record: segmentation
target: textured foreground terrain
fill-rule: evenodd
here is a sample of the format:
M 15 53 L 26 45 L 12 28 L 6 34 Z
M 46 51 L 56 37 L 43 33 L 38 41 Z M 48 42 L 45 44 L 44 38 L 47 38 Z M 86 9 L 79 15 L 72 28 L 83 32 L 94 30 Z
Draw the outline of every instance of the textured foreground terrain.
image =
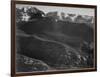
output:
M 55 37 L 53 33 L 53 35 L 51 35 L 52 33 L 50 35 L 46 34 L 38 35 L 30 35 L 26 34 L 23 32 L 19 30 L 17 33 L 17 52 L 16 56 L 17 54 L 16 62 L 17 70 L 15 71 L 20 72 L 25 72 L 40 71 L 57 70 L 63 69 L 67 70 L 69 69 L 82 68 L 86 67 L 85 68 L 91 67 L 93 66 L 92 62 L 93 64 L 93 57 L 92 50 L 85 45 L 80 49 L 79 49 L 76 47 L 71 46 L 70 41 L 68 44 L 68 41 L 64 35 L 59 33 L 57 36 L 57 32 Z

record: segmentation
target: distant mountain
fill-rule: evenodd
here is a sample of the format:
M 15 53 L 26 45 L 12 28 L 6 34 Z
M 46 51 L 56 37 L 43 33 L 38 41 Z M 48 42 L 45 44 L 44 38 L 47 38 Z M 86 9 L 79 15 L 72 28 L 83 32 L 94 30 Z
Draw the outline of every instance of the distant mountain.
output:
M 35 7 L 29 7 L 31 8 L 25 7 L 21 7 L 23 8 L 18 9 L 20 8 L 16 8 L 16 13 L 17 17 L 16 15 L 17 22 L 26 21 L 28 21 L 36 18 L 40 18 L 44 16 L 46 14 L 44 12 Z

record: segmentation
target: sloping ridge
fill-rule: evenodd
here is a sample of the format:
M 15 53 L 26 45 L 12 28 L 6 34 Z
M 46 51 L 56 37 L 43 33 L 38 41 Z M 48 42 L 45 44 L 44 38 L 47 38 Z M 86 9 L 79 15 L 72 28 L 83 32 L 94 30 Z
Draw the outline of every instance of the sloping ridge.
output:
M 33 37 L 39 40 L 44 41 L 55 43 L 59 44 L 59 45 L 63 46 L 66 52 L 66 53 L 70 50 L 71 52 L 72 50 L 74 54 L 75 53 L 77 55 L 79 55 L 79 53 L 77 52 L 78 51 L 73 48 L 69 46 L 68 45 L 58 41 L 52 40 L 45 38 L 40 37 L 36 35 L 33 35 Z

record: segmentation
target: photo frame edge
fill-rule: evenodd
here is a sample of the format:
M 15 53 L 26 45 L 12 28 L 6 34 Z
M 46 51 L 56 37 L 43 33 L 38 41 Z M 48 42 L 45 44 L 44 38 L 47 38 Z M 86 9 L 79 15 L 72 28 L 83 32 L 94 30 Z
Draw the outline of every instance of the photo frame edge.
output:
M 54 74 L 69 73 L 75 73 L 84 72 L 88 72 L 97 71 L 97 6 L 95 5 L 86 5 L 74 4 L 70 4 L 56 3 L 42 2 L 26 1 L 22 1 L 12 0 L 11 3 L 11 75 L 12 77 L 15 76 L 19 76 L 34 75 L 41 75 L 50 74 Z M 16 74 L 15 68 L 16 70 L 15 61 L 15 57 L 16 59 L 15 54 L 15 38 L 16 40 L 15 35 L 15 8 L 16 6 L 15 5 L 20 3 L 23 4 L 23 3 L 27 4 L 27 2 L 29 2 L 28 5 L 30 3 L 34 4 L 34 3 L 38 4 L 38 3 L 42 5 L 44 4 L 48 5 L 48 4 L 52 6 L 59 6 L 63 5 L 66 6 L 64 5 L 71 7 L 76 7 L 74 6 L 79 7 L 85 8 L 83 7 L 88 8 L 94 8 L 95 10 L 95 68 L 94 69 L 90 69 L 89 71 L 89 69 L 85 70 L 81 70 L 71 71 L 61 71 L 51 72 L 47 72 L 33 73 L 25 73 L 27 74 L 24 73 L 20 74 Z M 53 4 L 55 5 L 52 5 Z

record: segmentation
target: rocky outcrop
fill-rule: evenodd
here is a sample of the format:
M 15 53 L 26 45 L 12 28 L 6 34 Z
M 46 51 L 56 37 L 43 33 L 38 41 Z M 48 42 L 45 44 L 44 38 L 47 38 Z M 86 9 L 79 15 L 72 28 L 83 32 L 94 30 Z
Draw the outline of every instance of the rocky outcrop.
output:
M 26 72 L 39 71 L 45 71 L 49 69 L 49 66 L 45 63 L 43 61 L 32 58 L 25 56 L 21 54 L 16 54 L 16 71 L 19 72 Z

